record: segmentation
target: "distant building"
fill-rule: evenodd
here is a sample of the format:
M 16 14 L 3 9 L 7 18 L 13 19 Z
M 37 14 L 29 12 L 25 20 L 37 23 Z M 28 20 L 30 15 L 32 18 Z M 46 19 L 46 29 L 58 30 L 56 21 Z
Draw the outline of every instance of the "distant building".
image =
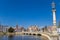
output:
M 51 33 L 53 29 L 52 30 L 52 26 L 48 26 L 47 28 L 49 33 L 50 32 Z
M 6 25 L 1 27 L 3 27 L 3 32 L 8 32 L 8 29 L 6 28 L 10 27 Z
M 60 33 L 60 28 L 57 28 L 57 31 L 59 35 Z
M 28 32 L 35 32 L 39 31 L 39 30 L 38 26 L 34 25 L 35 26 L 31 26 L 28 28 Z
M 16 24 L 15 31 L 16 32 L 21 32 L 25 31 L 25 28 L 24 27 L 20 27 L 17 25 Z
M 7 32 L 7 27 L 9 26 L 5 25 L 0 25 L 0 32 Z

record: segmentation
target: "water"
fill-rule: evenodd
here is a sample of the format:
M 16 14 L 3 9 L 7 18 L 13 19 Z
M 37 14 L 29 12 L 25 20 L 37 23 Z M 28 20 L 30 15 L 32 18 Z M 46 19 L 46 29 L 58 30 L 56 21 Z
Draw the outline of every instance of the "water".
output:
M 11 36 L 5 36 L 7 35 L 3 36 L 0 36 L 0 40 L 41 40 L 41 38 L 36 36 L 35 37 L 33 36 L 22 36 L 16 35 L 18 36 L 14 35 L 16 36 L 9 35 Z

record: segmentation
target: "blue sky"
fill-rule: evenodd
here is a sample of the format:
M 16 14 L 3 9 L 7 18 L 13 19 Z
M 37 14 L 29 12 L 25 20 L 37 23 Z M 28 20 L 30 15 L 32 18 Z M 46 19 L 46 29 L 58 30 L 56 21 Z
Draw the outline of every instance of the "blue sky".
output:
M 27 27 L 31 25 L 35 25 L 35 24 L 39 26 L 43 26 L 48 25 L 48 26 L 52 25 L 52 10 L 51 12 L 52 8 L 51 6 L 52 0 L 0 0 L 0 24 L 4 25 L 15 26 L 16 24 L 21 25 L 25 27 Z M 57 22 L 57 26 L 60 19 L 60 0 L 54 0 L 56 4 L 56 12 Z

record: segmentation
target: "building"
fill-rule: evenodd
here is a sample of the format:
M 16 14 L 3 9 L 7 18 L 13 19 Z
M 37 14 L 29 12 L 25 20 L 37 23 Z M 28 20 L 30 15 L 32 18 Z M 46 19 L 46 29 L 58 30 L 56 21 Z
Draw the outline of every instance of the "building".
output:
M 3 32 L 8 32 L 8 29 L 6 29 L 10 26 L 5 25 L 1 27 L 3 27 Z
M 57 28 L 57 33 L 60 34 L 60 28 Z
M 51 33 L 53 31 L 52 27 L 54 26 L 48 26 L 47 28 L 49 33 Z
M 40 30 L 38 27 L 39 26 L 34 25 L 32 27 L 31 25 L 28 29 L 28 32 L 36 32 Z
M 25 28 L 20 26 L 16 25 L 15 29 L 14 27 L 15 31 L 16 32 L 21 32 L 25 31 Z

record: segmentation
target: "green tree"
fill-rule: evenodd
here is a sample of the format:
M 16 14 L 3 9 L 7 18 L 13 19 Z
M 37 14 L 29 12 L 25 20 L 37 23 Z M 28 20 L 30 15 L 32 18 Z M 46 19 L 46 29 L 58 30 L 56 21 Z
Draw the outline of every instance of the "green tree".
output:
M 13 33 L 15 31 L 11 26 L 8 30 L 8 32 Z

